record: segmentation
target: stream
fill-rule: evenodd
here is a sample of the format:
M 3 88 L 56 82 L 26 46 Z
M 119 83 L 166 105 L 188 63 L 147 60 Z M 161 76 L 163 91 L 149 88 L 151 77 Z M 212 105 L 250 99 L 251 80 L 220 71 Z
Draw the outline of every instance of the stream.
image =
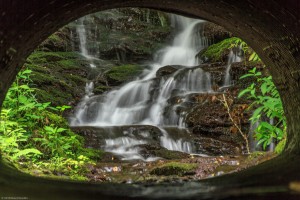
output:
M 205 156 L 198 145 L 191 136 L 185 122 L 187 114 L 184 109 L 189 102 L 188 96 L 192 94 L 204 95 L 218 93 L 212 89 L 213 79 L 210 72 L 207 72 L 200 67 L 201 62 L 196 55 L 203 49 L 209 45 L 208 41 L 202 34 L 205 21 L 175 15 L 171 15 L 171 23 L 176 31 L 175 37 L 170 45 L 168 45 L 155 53 L 154 60 L 151 64 L 146 66 L 142 74 L 132 81 L 101 95 L 93 95 L 94 83 L 92 82 L 87 83 L 85 88 L 86 94 L 76 108 L 75 116 L 70 119 L 70 126 L 75 127 L 93 127 L 98 129 L 97 134 L 100 139 L 98 148 L 111 153 L 123 160 L 135 160 L 152 161 L 159 160 L 160 157 L 148 155 L 141 153 L 141 145 L 155 144 L 172 151 L 177 151 L 192 154 L 197 154 Z M 81 19 L 77 29 L 80 40 L 79 42 L 81 54 L 89 60 L 91 68 L 97 67 L 94 63 L 95 56 L 89 54 L 86 45 L 86 29 Z M 241 58 L 235 53 L 231 51 L 229 56 L 224 79 L 225 81 L 223 86 L 227 87 L 231 86 L 230 69 L 232 63 L 241 61 Z M 173 66 L 175 72 L 159 77 L 158 72 L 167 66 Z M 180 101 L 172 104 L 172 99 L 180 96 Z

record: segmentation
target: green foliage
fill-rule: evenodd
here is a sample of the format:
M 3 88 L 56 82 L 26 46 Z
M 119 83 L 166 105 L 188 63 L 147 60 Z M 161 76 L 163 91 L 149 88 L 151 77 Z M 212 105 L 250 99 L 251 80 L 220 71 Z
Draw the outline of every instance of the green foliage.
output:
M 128 64 L 130 65 L 126 65 L 111 67 L 113 68 L 106 73 L 109 78 L 114 80 L 122 82 L 125 81 L 129 80 L 135 77 L 143 71 L 143 69 L 141 66 L 137 65 L 132 65 Z
M 63 112 L 71 107 L 65 105 L 61 106 L 51 107 L 50 102 L 44 103 L 39 103 L 35 96 L 35 90 L 29 86 L 32 82 L 30 78 L 31 70 L 25 69 L 19 73 L 15 81 L 9 90 L 3 105 L 0 118 L 0 148 L 2 155 L 17 165 L 20 161 L 25 162 L 32 167 L 36 167 L 40 169 L 49 169 L 53 171 L 58 171 L 73 178 L 78 178 L 83 179 L 82 176 L 86 170 L 87 163 L 93 164 L 93 158 L 97 158 L 97 151 L 92 151 L 83 147 L 83 138 L 75 134 L 69 129 L 68 124 L 62 116 Z
M 26 144 L 25 146 L 24 143 L 28 139 L 28 135 L 26 135 L 26 131 L 22 125 L 15 121 L 12 121 L 9 117 L 11 110 L 3 109 L 1 113 L 0 126 L 0 133 L 2 133 L 0 136 L 0 140 L 1 152 L 6 155 L 10 157 L 14 161 L 22 157 L 24 157 L 32 159 L 38 158 L 42 153 L 38 150 L 33 148 L 26 148 Z
M 259 122 L 259 125 L 255 131 L 255 136 L 258 140 L 258 144 L 262 144 L 265 149 L 271 142 L 274 138 L 278 141 L 285 140 L 286 128 L 286 120 L 280 96 L 272 80 L 272 76 L 264 77 L 260 71 L 257 71 L 255 67 L 254 69 L 250 70 L 249 73 L 241 77 L 241 79 L 251 77 L 255 78 L 256 82 L 251 84 L 250 86 L 243 90 L 239 93 L 239 97 L 245 96 L 249 99 L 254 100 L 250 107 L 255 109 L 251 118 L 250 119 L 252 124 Z M 264 118 L 272 119 L 276 123 L 272 124 Z
M 220 60 L 222 56 L 225 51 L 232 48 L 233 46 L 233 44 L 237 44 L 237 40 L 238 42 L 240 39 L 236 37 L 232 37 L 224 40 L 218 43 L 214 44 L 210 46 L 203 52 L 202 53 L 201 57 L 205 57 L 213 62 L 219 61 Z
M 218 43 L 214 44 L 210 46 L 202 52 L 201 53 L 201 58 L 205 58 L 211 61 L 212 62 L 222 61 L 222 57 L 227 54 L 225 52 L 235 47 L 241 48 L 241 49 L 244 53 L 244 55 L 249 56 L 249 61 L 260 61 L 260 59 L 256 53 L 241 39 L 236 37 L 233 37 L 225 39 L 224 40 Z
M 86 78 L 80 76 L 80 74 L 85 74 L 87 69 L 89 69 L 88 63 L 84 57 L 78 53 L 74 52 L 53 52 L 35 51 L 26 59 L 25 67 L 33 71 L 31 77 L 32 82 L 28 85 L 31 87 L 38 87 L 34 93 L 36 98 L 41 102 L 52 102 L 51 105 L 57 106 L 62 105 L 66 105 L 71 102 L 77 97 L 82 95 L 83 90 L 77 88 L 82 85 L 86 83 Z

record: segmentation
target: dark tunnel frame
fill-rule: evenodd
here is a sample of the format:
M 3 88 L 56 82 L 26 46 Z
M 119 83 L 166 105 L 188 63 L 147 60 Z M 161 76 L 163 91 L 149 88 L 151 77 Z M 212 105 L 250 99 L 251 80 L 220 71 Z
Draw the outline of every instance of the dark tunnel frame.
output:
M 20 173 L 2 161 L 0 165 L 0 197 L 18 196 L 33 199 L 147 199 L 151 198 L 178 199 L 182 198 L 195 199 L 247 199 L 271 197 L 295 199 L 300 198 L 300 194 L 292 191 L 289 187 L 291 181 L 300 180 L 300 173 L 298 163 L 300 163 L 300 57 L 300 12 L 300 2 L 296 0 L 270 0 L 266 1 L 256 0 L 155 0 L 54 0 L 45 1 L 35 0 L 28 1 L 18 0 L 0 0 L 0 106 L 3 101 L 6 93 L 25 60 L 40 43 L 57 30 L 68 23 L 82 16 L 102 10 L 125 7 L 139 7 L 150 8 L 204 19 L 221 25 L 240 37 L 256 51 L 267 66 L 280 93 L 283 102 L 288 125 L 288 136 L 287 147 L 283 154 L 269 161 L 238 173 L 231 174 L 198 182 L 192 182 L 184 184 L 154 185 L 142 185 L 138 186 L 122 184 L 96 184 L 51 180 L 34 177 Z

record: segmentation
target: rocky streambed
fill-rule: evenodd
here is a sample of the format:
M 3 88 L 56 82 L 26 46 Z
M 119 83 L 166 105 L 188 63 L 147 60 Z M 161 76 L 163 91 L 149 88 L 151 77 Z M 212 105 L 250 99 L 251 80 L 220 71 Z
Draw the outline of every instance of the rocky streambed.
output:
M 189 155 L 183 159 L 166 160 L 166 159 L 150 162 L 141 162 L 143 161 L 136 162 L 132 161 L 128 162 L 122 162 L 112 159 L 115 157 L 106 157 L 106 159 L 94 165 L 89 166 L 89 171 L 87 174 L 87 178 L 92 182 L 109 182 L 135 184 L 150 184 L 161 183 L 176 182 L 193 181 L 222 175 L 228 173 L 233 173 L 258 164 L 274 157 L 273 153 L 256 153 L 249 156 L 244 155 L 234 156 L 219 156 L 203 157 L 195 155 Z

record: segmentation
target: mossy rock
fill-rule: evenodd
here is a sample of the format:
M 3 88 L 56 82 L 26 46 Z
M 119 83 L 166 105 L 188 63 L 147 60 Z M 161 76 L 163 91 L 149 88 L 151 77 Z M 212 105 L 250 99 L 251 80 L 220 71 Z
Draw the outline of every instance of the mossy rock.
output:
M 129 65 L 124 65 L 112 67 L 112 69 L 106 72 L 106 74 L 108 81 L 109 85 L 118 85 L 120 84 L 131 80 L 138 76 L 138 75 L 142 73 L 143 69 L 143 67 L 139 65 L 135 65 L 127 64 Z
M 34 51 L 29 57 L 26 62 L 26 66 L 33 71 L 31 77 L 32 81 L 31 86 L 36 88 L 36 96 L 39 102 L 51 102 L 55 106 L 62 105 L 66 105 L 70 104 L 75 105 L 77 101 L 81 98 L 84 93 L 84 86 L 87 81 L 86 77 L 89 69 L 87 61 L 78 53 L 74 52 L 52 52 Z
M 155 155 L 155 156 L 163 158 L 168 160 L 181 159 L 187 158 L 190 155 L 188 154 L 183 152 L 175 151 L 171 151 L 163 148 L 158 150 L 153 150 L 153 155 Z
M 186 163 L 174 162 L 171 162 L 164 164 L 161 166 L 155 168 L 149 173 L 152 175 L 165 176 L 176 175 L 181 176 L 186 175 L 190 175 L 195 173 L 194 170 L 196 170 L 198 165 L 195 163 Z
M 70 51 L 72 48 L 72 42 L 70 36 L 70 30 L 67 26 L 60 29 L 56 32 L 50 36 L 44 41 L 40 44 L 38 48 L 44 51 Z
M 111 88 L 112 90 L 112 87 L 103 85 L 101 85 L 97 86 L 95 89 L 94 87 L 94 91 L 93 91 L 95 95 L 101 94 L 105 92 L 110 90 Z
M 232 49 L 234 44 L 236 44 L 240 41 L 242 41 L 238 38 L 236 37 L 233 37 L 222 40 L 222 41 L 212 45 L 205 49 L 201 51 L 198 55 L 199 58 L 200 56 L 200 59 L 205 61 L 208 62 L 227 62 L 227 58 L 230 51 L 230 49 Z

